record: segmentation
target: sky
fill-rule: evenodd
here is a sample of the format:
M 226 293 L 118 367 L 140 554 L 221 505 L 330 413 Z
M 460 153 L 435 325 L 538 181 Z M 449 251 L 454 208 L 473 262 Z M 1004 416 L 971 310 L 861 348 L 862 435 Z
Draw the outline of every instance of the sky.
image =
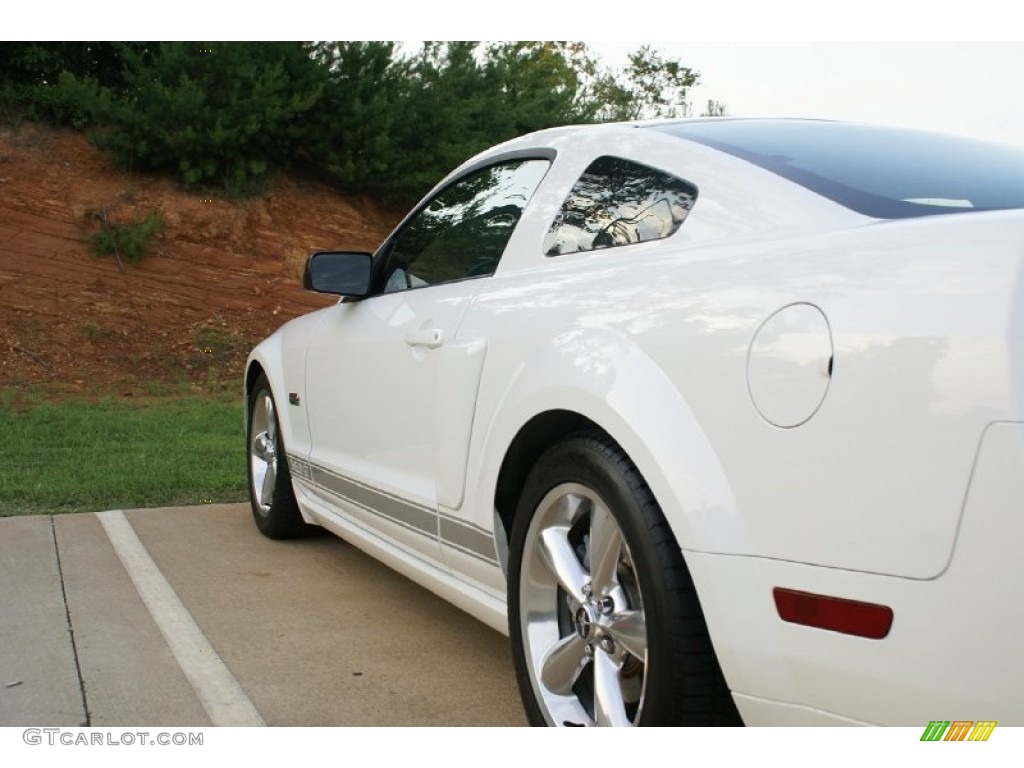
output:
M 697 115 L 710 98 L 724 103 L 730 116 L 812 117 L 876 123 L 960 134 L 1024 147 L 1024 42 L 985 42 L 689 42 L 650 42 L 650 46 L 667 58 L 674 58 L 701 73 L 698 87 L 692 90 L 691 103 Z M 644 43 L 596 42 L 590 45 L 609 64 L 625 64 L 627 53 Z

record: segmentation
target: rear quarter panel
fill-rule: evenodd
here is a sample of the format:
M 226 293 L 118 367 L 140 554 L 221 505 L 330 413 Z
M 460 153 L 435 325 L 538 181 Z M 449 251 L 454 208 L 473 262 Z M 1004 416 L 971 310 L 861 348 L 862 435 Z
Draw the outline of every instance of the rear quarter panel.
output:
M 979 436 L 991 421 L 1020 419 L 1020 324 L 1022 216 L 1016 213 L 950 215 L 906 222 L 870 223 L 823 235 L 767 237 L 712 245 L 661 243 L 583 254 L 542 271 L 528 270 L 496 278 L 480 293 L 459 334 L 490 340 L 471 448 L 471 465 L 484 468 L 467 494 L 475 513 L 489 515 L 494 482 L 504 449 L 519 427 L 539 411 L 573 409 L 605 428 L 629 453 L 655 492 L 684 550 L 755 556 L 919 579 L 937 577 L 949 562 Z M 748 351 L 756 329 L 777 309 L 795 302 L 813 303 L 827 316 L 834 346 L 834 368 L 827 396 L 815 415 L 802 426 L 786 430 L 765 422 L 751 401 L 746 374 Z

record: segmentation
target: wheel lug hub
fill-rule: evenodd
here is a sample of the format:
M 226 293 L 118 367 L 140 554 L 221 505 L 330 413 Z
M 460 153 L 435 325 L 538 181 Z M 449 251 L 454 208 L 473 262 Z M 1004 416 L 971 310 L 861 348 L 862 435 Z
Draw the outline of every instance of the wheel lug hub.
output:
M 599 645 L 602 650 L 609 654 L 614 653 L 616 649 L 614 641 L 611 637 L 605 635 L 600 638 Z
M 575 629 L 578 636 L 583 640 L 589 644 L 593 641 L 597 628 L 597 622 L 591 604 L 587 603 L 580 606 L 576 612 L 574 618 Z
M 258 436 L 254 446 L 256 454 L 261 458 L 267 461 L 272 461 L 275 456 L 275 451 L 274 444 L 265 433 Z

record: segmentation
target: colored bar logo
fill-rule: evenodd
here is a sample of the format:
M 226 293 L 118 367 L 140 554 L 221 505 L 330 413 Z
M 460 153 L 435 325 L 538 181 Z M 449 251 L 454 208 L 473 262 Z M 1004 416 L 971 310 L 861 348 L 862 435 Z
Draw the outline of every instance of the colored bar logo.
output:
M 920 741 L 987 741 L 992 732 L 997 724 L 997 721 L 940 721 L 930 721 L 921 737 Z

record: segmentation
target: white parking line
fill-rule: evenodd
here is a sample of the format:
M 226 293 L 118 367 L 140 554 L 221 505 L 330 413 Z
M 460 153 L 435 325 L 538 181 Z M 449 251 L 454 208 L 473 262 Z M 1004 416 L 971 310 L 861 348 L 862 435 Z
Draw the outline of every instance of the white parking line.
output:
M 121 510 L 112 510 L 96 513 L 112 545 L 182 670 L 194 689 L 201 703 L 215 726 L 264 726 L 265 722 L 248 697 L 200 629 L 190 613 L 159 570 Z

